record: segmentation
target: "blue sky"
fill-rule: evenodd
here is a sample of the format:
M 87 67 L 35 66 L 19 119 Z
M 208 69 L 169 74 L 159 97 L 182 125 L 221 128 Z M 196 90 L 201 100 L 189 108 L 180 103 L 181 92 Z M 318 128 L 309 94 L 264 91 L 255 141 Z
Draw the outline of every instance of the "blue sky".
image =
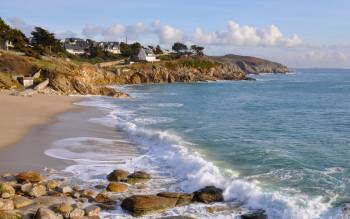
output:
M 112 0 L 80 0 L 70 1 L 66 0 L 54 1 L 33 0 L 29 1 L 23 0 L 2 0 L 0 8 L 0 16 L 12 25 L 29 33 L 33 26 L 42 26 L 47 28 L 62 37 L 71 35 L 104 40 L 122 40 L 127 34 L 129 39 L 151 44 L 160 44 L 164 47 L 169 47 L 172 41 L 181 40 L 187 43 L 193 43 L 205 45 L 207 53 L 217 55 L 228 53 L 237 53 L 245 55 L 254 55 L 275 60 L 293 67 L 350 67 L 350 1 L 342 0 L 293 0 L 229 0 L 215 1 L 203 0 L 199 1 L 183 0 L 170 1 L 166 0 L 130 0 L 126 1 Z

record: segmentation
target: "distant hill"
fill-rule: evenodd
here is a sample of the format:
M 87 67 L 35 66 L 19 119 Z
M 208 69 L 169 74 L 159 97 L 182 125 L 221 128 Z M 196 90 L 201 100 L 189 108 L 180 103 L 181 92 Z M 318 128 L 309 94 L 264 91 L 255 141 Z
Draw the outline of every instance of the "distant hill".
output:
M 212 56 L 211 58 L 217 61 L 222 63 L 231 65 L 239 70 L 240 70 L 248 74 L 270 73 L 285 73 L 289 72 L 289 68 L 285 66 L 279 63 L 278 63 L 263 59 L 250 56 L 243 56 L 231 54 L 223 56 Z

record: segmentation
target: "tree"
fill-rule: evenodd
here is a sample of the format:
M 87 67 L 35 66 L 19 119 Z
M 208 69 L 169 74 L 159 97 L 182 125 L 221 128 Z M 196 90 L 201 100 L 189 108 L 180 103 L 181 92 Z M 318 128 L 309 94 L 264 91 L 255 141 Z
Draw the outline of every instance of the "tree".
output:
M 0 43 L 4 43 L 6 41 L 11 41 L 14 45 L 15 49 L 22 51 L 26 50 L 25 49 L 25 46 L 28 41 L 25 35 L 19 30 L 11 28 L 8 24 L 6 24 L 0 17 Z
M 193 45 L 192 44 L 191 49 L 197 56 L 203 56 L 204 54 L 203 49 L 204 51 L 204 47 L 199 46 L 195 45 Z
M 140 43 L 136 42 L 132 44 L 127 44 L 123 42 L 121 42 L 120 45 L 120 49 L 122 56 L 127 57 L 132 57 L 136 56 L 139 52 L 140 48 L 142 47 Z
M 163 52 L 160 46 L 158 45 L 157 45 L 154 51 L 155 54 L 163 54 Z
M 34 47 L 42 53 L 52 53 L 63 52 L 63 48 L 61 44 L 57 38 L 56 40 L 54 33 L 50 33 L 50 32 L 40 27 L 35 27 L 35 30 L 31 33 L 33 37 L 32 40 Z
M 173 44 L 172 49 L 174 51 L 178 54 L 182 54 L 186 53 L 188 49 L 186 45 L 182 43 L 178 42 L 177 42 Z

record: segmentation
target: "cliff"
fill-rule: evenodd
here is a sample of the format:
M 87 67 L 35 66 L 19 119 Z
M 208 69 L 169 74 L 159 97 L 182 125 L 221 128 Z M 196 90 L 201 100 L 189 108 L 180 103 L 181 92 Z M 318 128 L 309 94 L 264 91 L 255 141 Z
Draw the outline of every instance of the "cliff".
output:
M 208 58 L 185 58 L 169 61 L 164 61 L 156 63 L 138 63 L 131 65 L 124 65 L 106 68 L 101 68 L 95 65 L 66 59 L 50 57 L 44 57 L 40 59 L 2 52 L 0 56 L 0 70 L 2 77 L 0 77 L 0 83 L 4 82 L 2 87 L 7 89 L 18 87 L 18 82 L 9 79 L 16 75 L 31 75 L 35 72 L 41 69 L 41 78 L 39 82 L 45 79 L 49 79 L 49 87 L 60 94 L 82 94 L 105 95 L 119 97 L 126 97 L 127 95 L 119 91 L 115 91 L 107 86 L 113 84 L 161 83 L 190 82 L 213 80 L 243 80 L 247 78 L 244 72 L 238 71 L 229 65 L 220 63 Z M 6 80 L 1 80 L 1 78 L 6 78 Z
M 170 61 L 165 61 L 153 63 L 139 63 L 125 67 L 113 67 L 105 68 L 106 71 L 114 73 L 118 84 L 129 84 L 152 83 L 164 83 L 187 82 L 193 82 L 215 80 L 243 80 L 248 79 L 245 73 L 237 70 L 229 65 L 220 63 L 208 58 L 194 58 L 188 57 Z
M 230 55 L 211 57 L 213 59 L 221 63 L 227 64 L 238 71 L 241 71 L 247 74 L 272 73 L 285 73 L 289 72 L 289 69 L 285 66 L 279 63 L 274 62 L 267 60 L 249 56 L 242 56 L 230 54 Z
M 252 57 L 244 57 L 231 55 L 220 57 L 186 57 L 174 60 L 164 61 L 153 63 L 138 63 L 131 65 L 122 65 L 102 68 L 91 64 L 67 59 L 51 57 L 43 57 L 39 59 L 6 52 L 0 52 L 0 89 L 21 89 L 21 85 L 17 81 L 12 78 L 17 75 L 31 75 L 40 69 L 41 73 L 40 78 L 33 82 L 37 84 L 44 80 L 49 79 L 49 88 L 55 92 L 61 94 L 80 94 L 105 95 L 117 97 L 126 97 L 129 95 L 113 89 L 107 85 L 118 84 L 162 83 L 189 82 L 193 82 L 215 80 L 247 80 L 251 79 L 245 75 L 248 73 L 271 72 L 287 72 L 288 68 L 280 64 Z

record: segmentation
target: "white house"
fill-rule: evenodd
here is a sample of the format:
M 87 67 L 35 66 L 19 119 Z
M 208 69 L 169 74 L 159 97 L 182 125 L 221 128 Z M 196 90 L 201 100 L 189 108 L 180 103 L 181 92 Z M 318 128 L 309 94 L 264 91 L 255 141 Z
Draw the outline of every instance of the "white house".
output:
M 14 47 L 14 45 L 12 41 L 6 40 L 5 41 L 1 41 L 0 45 L 0 49 L 9 50 L 9 49 Z
M 121 54 L 120 47 L 119 48 L 119 43 L 115 42 L 111 42 L 107 43 L 107 44 L 105 48 L 105 51 L 107 51 L 114 54 Z
M 83 54 L 87 51 L 85 51 L 89 46 L 87 42 L 85 40 L 77 38 L 67 38 L 66 40 L 65 38 L 64 46 L 67 52 L 75 55 L 78 54 Z
M 156 55 L 155 54 L 154 55 L 152 51 L 147 49 L 146 51 L 144 48 L 141 48 L 137 56 L 137 57 L 139 61 L 156 62 L 161 60 L 157 59 Z

